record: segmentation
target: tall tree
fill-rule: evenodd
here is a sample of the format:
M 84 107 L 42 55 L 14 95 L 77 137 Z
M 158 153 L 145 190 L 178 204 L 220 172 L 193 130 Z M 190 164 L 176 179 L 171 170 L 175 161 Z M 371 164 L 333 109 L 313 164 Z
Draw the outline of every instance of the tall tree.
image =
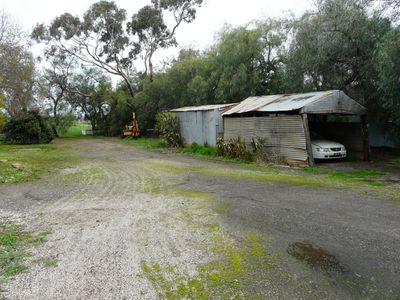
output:
M 16 116 L 25 113 L 34 106 L 35 70 L 35 63 L 32 55 L 25 40 L 26 37 L 17 21 L 4 11 L 0 13 L 0 73 L 3 79 L 0 84 L 0 91 L 4 96 L 4 103 L 5 109 L 10 116 Z
M 126 25 L 126 11 L 120 8 L 112 1 L 106 1 L 102 0 L 92 5 L 84 14 L 83 19 L 66 13 L 54 19 L 50 26 L 46 26 L 43 24 L 38 24 L 32 32 L 32 37 L 38 41 L 43 41 L 50 45 L 55 46 L 72 55 L 83 62 L 99 68 L 113 75 L 119 76 L 123 79 L 133 99 L 135 89 L 132 80 L 133 62 L 146 47 L 142 47 L 142 43 L 144 43 L 143 36 L 139 36 L 139 32 L 150 26 L 150 31 L 149 36 L 154 35 L 158 40 L 160 37 L 156 31 L 152 31 L 152 28 L 160 29 L 160 24 L 164 24 L 159 14 L 156 18 L 151 18 L 152 22 L 158 22 L 159 24 L 144 24 L 140 23 L 142 27 L 136 29 L 134 24 L 130 23 L 128 33 Z M 153 8 L 160 12 L 167 10 L 174 12 L 181 12 L 181 20 L 193 20 L 195 11 L 192 7 L 193 4 L 197 4 L 201 0 L 160 0 L 152 2 Z M 169 35 L 169 39 L 172 39 L 175 29 Z M 157 47 L 167 46 L 163 44 L 157 43 Z M 163 25 L 161 31 L 165 32 Z M 148 11 L 145 6 L 144 11 Z
M 110 78 L 97 69 L 93 68 L 83 68 L 82 72 L 73 76 L 70 83 L 69 83 L 67 99 L 72 106 L 79 112 L 83 113 L 86 119 L 90 121 L 93 131 L 97 130 L 104 120 L 107 115 L 110 111 L 110 96 L 112 89 Z
M 46 54 L 48 67 L 45 67 L 41 75 L 41 79 L 39 82 L 41 96 L 48 100 L 50 104 L 51 113 L 54 118 L 56 127 L 59 125 L 60 119 L 60 113 L 65 111 L 68 104 L 65 97 L 67 96 L 70 78 L 73 74 L 76 61 L 73 56 L 63 53 L 56 53 L 52 52 Z
M 22 46 L 17 46 L 4 44 L 0 44 L 0 72 L 3 76 L 3 80 L 0 84 L 0 90 L 4 95 L 5 109 L 10 116 L 17 116 L 25 113 L 35 105 L 34 91 L 36 83 L 35 72 L 35 62 L 31 52 L 30 52 Z
M 208 54 L 213 70 L 210 78 L 215 86 L 215 98 L 217 102 L 230 101 L 239 101 L 251 95 L 278 93 L 280 88 L 279 79 L 280 73 L 281 57 L 280 53 L 286 38 L 286 30 L 283 22 L 272 20 L 267 20 L 263 22 L 258 22 L 251 27 L 227 28 L 221 33 L 217 43 L 214 47 Z
M 340 89 L 344 90 L 365 104 L 376 97 L 375 79 L 377 75 L 374 66 L 373 55 L 379 42 L 390 28 L 390 24 L 387 20 L 377 17 L 370 17 L 367 12 L 368 6 L 366 1 L 348 0 L 320 0 L 315 10 L 305 13 L 294 25 L 294 35 L 288 53 L 286 61 L 286 89 L 293 92 L 313 90 Z
M 378 71 L 378 80 L 377 80 L 380 96 L 374 104 L 374 111 L 377 112 L 381 124 L 390 130 L 388 131 L 400 142 L 400 136 L 398 133 L 400 129 L 400 45 L 400 30 L 397 28 L 392 28 L 384 37 L 376 52 L 376 67 Z
M 140 9 L 138 13 L 133 15 L 131 20 L 128 24 L 128 31 L 134 36 L 138 36 L 137 48 L 141 49 L 143 53 L 145 69 L 145 75 L 149 74 L 150 80 L 151 82 L 153 79 L 154 70 L 153 63 L 153 57 L 157 49 L 170 47 L 177 44 L 175 37 L 175 33 L 178 27 L 183 23 L 190 23 L 195 19 L 196 11 L 196 7 L 201 5 L 204 0 L 152 0 L 152 5 L 147 5 Z M 172 15 L 174 23 L 169 29 L 164 19 L 165 12 L 170 12 Z

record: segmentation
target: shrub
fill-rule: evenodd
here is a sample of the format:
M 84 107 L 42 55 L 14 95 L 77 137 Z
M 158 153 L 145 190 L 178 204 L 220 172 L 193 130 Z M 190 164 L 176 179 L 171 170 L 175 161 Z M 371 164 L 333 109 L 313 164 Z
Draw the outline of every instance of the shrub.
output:
M 4 130 L 7 123 L 6 119 L 2 113 L 0 111 L 0 133 Z
M 54 132 L 50 123 L 48 119 L 43 117 L 37 112 L 27 112 L 23 117 L 15 118 L 11 119 L 7 124 L 5 130 L 5 138 L 6 142 L 16 144 L 44 144 L 49 143 L 53 140 L 54 136 Z
M 218 138 L 217 141 L 216 148 L 217 148 L 216 150 L 216 154 L 219 156 L 224 156 L 225 152 L 225 148 L 224 139 L 222 138 Z
M 229 157 L 230 158 L 242 160 L 246 161 L 250 161 L 254 160 L 254 155 L 248 150 L 244 141 L 242 141 L 239 135 L 237 138 L 228 140 L 227 142 L 224 142 L 223 139 L 218 139 L 217 144 L 217 154 L 223 156 Z
M 73 125 L 76 118 L 74 115 L 70 114 L 64 114 L 66 115 L 61 115 L 57 117 L 57 120 L 54 120 L 55 124 L 56 131 L 58 135 L 62 135 Z
M 268 155 L 265 150 L 266 145 L 267 141 L 266 138 L 256 137 L 257 138 L 252 138 L 251 146 L 252 146 L 253 153 L 255 156 L 256 160 L 261 162 L 265 162 L 270 160 Z
M 183 141 L 180 132 L 179 120 L 178 117 L 169 112 L 161 112 L 157 114 L 156 119 L 157 124 L 156 126 L 160 137 L 165 144 L 169 147 L 179 147 L 183 145 Z

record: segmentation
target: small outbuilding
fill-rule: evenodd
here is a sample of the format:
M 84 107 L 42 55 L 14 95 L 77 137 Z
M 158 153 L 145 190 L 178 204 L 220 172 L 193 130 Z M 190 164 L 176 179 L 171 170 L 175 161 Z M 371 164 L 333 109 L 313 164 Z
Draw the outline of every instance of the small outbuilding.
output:
M 219 104 L 215 105 L 209 105 L 185 107 L 174 109 L 169 111 L 178 116 L 180 123 L 180 131 L 185 143 L 189 145 L 195 142 L 202 145 L 206 143 L 211 146 L 216 146 L 218 137 L 223 137 L 224 127 L 222 116 L 222 113 L 236 105 L 237 104 Z
M 338 89 L 329 91 L 298 94 L 288 94 L 250 97 L 223 113 L 224 125 L 224 139 L 228 140 L 240 136 L 249 146 L 253 138 L 262 138 L 266 140 L 265 150 L 268 154 L 283 158 L 290 164 L 313 165 L 314 159 L 312 154 L 310 133 L 341 143 L 346 147 L 349 155 L 356 155 L 368 161 L 369 155 L 368 130 L 366 116 L 367 109 Z

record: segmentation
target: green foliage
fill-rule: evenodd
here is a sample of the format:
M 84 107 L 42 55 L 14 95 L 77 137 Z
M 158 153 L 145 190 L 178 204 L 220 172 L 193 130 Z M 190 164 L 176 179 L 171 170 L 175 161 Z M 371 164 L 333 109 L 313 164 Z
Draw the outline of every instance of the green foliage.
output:
M 400 169 L 400 157 L 396 157 L 398 158 L 395 158 L 391 160 L 391 163 L 395 168 Z
M 392 28 L 383 38 L 376 53 L 376 64 L 378 71 L 378 86 L 381 96 L 375 106 L 378 112 L 380 112 L 379 117 L 382 121 L 386 121 L 383 125 L 390 130 L 391 135 L 400 140 L 398 133 L 400 129 L 400 86 L 399 82 L 400 70 L 400 32 L 399 28 Z
M 241 160 L 246 161 L 253 161 L 254 159 L 254 154 L 248 150 L 245 143 L 241 138 L 239 135 L 237 138 L 228 140 L 227 142 L 224 142 L 223 139 L 219 139 L 217 143 L 217 148 L 216 152 L 218 155 L 225 156 L 229 158 Z
M 262 162 L 267 162 L 271 160 L 266 152 L 265 148 L 267 144 L 267 142 L 266 138 L 256 137 L 257 138 L 252 138 L 251 145 L 253 152 L 254 157 L 255 155 L 256 160 Z
M 103 118 L 101 129 L 104 134 L 108 136 L 120 136 L 124 127 L 132 122 L 132 108 L 130 108 L 131 97 L 128 92 L 123 89 L 122 87 L 118 87 L 116 91 L 108 93 L 109 102 L 108 100 L 109 109 L 109 113 Z M 143 120 L 141 117 L 141 111 L 137 112 L 139 116 L 139 120 Z M 139 122 L 141 128 L 143 128 L 143 123 Z
M 398 61 L 398 29 L 393 27 L 388 19 L 377 13 L 370 13 L 369 1 L 339 0 L 322 0 L 317 2 L 316 7 L 312 10 L 293 22 L 293 38 L 284 59 L 285 64 L 284 81 L 286 92 L 295 92 L 336 89 L 344 90 L 347 94 L 368 108 L 371 121 L 380 124 L 398 127 L 399 114 L 400 110 L 398 106 L 399 90 L 397 82 L 399 74 L 397 59 Z
M 215 156 L 217 152 L 217 149 L 213 147 L 208 146 L 207 144 L 203 145 L 200 145 L 195 142 L 193 143 L 192 143 L 190 147 L 186 147 L 184 148 L 178 149 L 179 152 L 184 153 L 191 154 L 195 154 L 207 156 Z
M 68 129 L 72 127 L 76 119 L 76 118 L 74 115 L 70 114 L 60 114 L 62 115 L 58 115 L 56 119 L 54 118 L 49 119 L 53 122 L 53 123 L 56 130 L 58 136 L 60 136 L 64 135 L 67 131 Z
M 43 117 L 37 112 L 32 111 L 21 117 L 11 119 L 7 124 L 5 130 L 6 138 L 6 142 L 14 144 L 45 144 L 49 143 L 53 140 L 54 136 L 54 132 L 52 128 L 51 124 L 47 118 Z
M 99 130 L 106 131 L 107 123 L 107 116 L 109 115 L 110 107 L 110 99 L 112 95 L 112 88 L 111 79 L 99 70 L 94 68 L 83 68 L 81 73 L 75 75 L 71 80 L 71 85 L 75 88 L 67 95 L 67 100 L 71 105 L 73 107 L 83 112 L 85 117 L 91 124 L 93 131 Z
M 162 112 L 157 114 L 157 130 L 163 142 L 169 147 L 180 147 L 183 143 L 182 136 L 181 138 L 180 131 L 179 121 L 178 117 L 168 112 Z

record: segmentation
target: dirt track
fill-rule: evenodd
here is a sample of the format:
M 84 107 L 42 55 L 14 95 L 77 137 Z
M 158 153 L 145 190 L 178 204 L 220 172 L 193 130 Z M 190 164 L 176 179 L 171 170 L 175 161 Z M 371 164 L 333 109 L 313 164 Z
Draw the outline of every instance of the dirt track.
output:
M 160 294 L 143 274 L 143 261 L 166 261 L 181 273 L 196 276 L 196 267 L 213 259 L 209 249 L 212 242 L 206 227 L 190 226 L 190 219 L 207 222 L 211 219 L 219 223 L 229 239 L 241 241 L 241 232 L 254 231 L 275 235 L 273 249 L 281 254 L 286 271 L 301 274 L 301 266 L 285 251 L 290 243 L 308 240 L 336 257 L 345 272 L 326 277 L 316 270 L 298 279 L 313 283 L 308 288 L 324 288 L 323 282 L 328 281 L 324 295 L 328 298 L 356 298 L 364 293 L 379 300 L 381 290 L 395 299 L 400 293 L 400 203 L 362 197 L 356 193 L 285 186 L 264 182 L 234 179 L 228 177 L 194 173 L 189 172 L 192 166 L 222 169 L 236 166 L 201 161 L 176 155 L 142 151 L 113 140 L 91 140 L 68 140 L 60 142 L 62 146 L 72 146 L 83 159 L 79 165 L 36 183 L 13 185 L 0 187 L 0 216 L 28 225 L 32 230 L 49 230 L 47 243 L 31 251 L 39 257 L 57 260 L 58 267 L 51 268 L 35 265 L 27 271 L 17 276 L 5 287 L 3 295 L 8 299 L 157 299 Z M 277 291 L 267 295 L 273 298 L 283 298 Z M 186 195 L 187 191 L 199 191 L 205 194 Z M 173 166 L 188 170 L 179 173 Z M 222 204 L 225 210 L 212 209 Z M 303 298 L 294 291 L 291 297 Z M 209 194 L 215 199 L 210 203 Z

